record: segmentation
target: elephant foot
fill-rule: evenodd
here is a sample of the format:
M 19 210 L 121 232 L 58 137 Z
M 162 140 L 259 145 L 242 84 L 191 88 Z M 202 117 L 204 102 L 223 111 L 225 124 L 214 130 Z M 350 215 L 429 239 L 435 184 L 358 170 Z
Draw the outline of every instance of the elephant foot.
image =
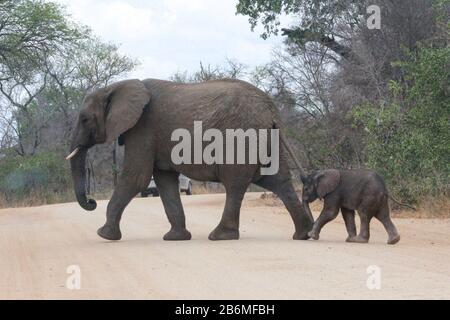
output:
M 293 236 L 293 240 L 309 240 L 311 238 L 309 234 L 311 232 L 295 232 L 295 234 Z
M 319 233 L 312 231 L 310 231 L 309 233 L 308 231 L 308 235 L 311 239 L 315 240 L 319 240 L 320 236 Z
M 101 238 L 112 241 L 117 241 L 121 240 L 122 236 L 120 229 L 117 227 L 112 227 L 108 225 L 106 225 L 98 229 L 97 233 Z
M 192 237 L 190 232 L 186 229 L 171 229 L 164 237 L 163 239 L 166 241 L 184 241 L 191 240 Z
M 370 239 L 366 238 L 363 237 L 359 235 L 354 237 L 349 238 L 347 242 L 352 243 L 358 243 L 365 244 L 369 242 L 369 240 Z
M 400 240 L 400 235 L 397 235 L 393 237 L 389 237 L 387 244 L 388 242 L 388 245 L 393 245 L 397 244 Z
M 209 236 L 209 240 L 213 241 L 234 240 L 238 240 L 240 236 L 239 234 L 239 230 L 225 228 L 218 226 L 215 230 L 211 232 Z
M 350 243 L 351 241 L 351 239 L 356 237 L 356 235 L 349 235 L 346 240 L 347 243 Z

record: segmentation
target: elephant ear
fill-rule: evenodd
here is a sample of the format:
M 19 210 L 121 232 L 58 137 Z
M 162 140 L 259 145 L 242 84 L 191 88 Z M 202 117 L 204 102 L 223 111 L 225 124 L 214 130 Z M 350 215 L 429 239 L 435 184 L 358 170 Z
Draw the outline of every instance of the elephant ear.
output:
M 112 142 L 122 134 L 136 125 L 142 114 L 144 109 L 149 102 L 151 97 L 149 92 L 141 81 L 137 80 L 127 80 L 125 81 L 118 82 L 106 88 L 106 92 L 108 101 L 105 112 L 106 112 L 106 139 L 108 143 Z
M 339 184 L 340 180 L 340 172 L 337 170 L 323 170 L 325 171 L 321 171 L 317 174 L 315 178 L 317 193 L 320 199 L 322 199 L 326 196 L 331 193 L 336 189 Z

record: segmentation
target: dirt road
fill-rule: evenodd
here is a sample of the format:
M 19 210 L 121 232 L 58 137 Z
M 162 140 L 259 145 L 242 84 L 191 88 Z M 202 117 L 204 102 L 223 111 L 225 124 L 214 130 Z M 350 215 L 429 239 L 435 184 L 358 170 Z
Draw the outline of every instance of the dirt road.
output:
M 114 243 L 104 241 L 95 235 L 97 228 L 103 224 L 107 202 L 100 202 L 96 213 L 85 213 L 75 203 L 32 208 L 0 210 L 0 299 L 80 299 L 84 298 L 200 299 L 296 299 L 341 298 L 345 299 L 400 298 L 450 298 L 450 220 L 424 220 L 404 219 L 395 221 L 402 236 L 400 245 L 386 246 L 386 235 L 380 223 L 373 221 L 371 243 L 367 245 L 347 244 L 345 229 L 341 218 L 329 224 L 323 231 L 321 241 L 292 242 L 293 225 L 284 209 L 261 205 L 258 194 L 247 194 L 241 216 L 241 241 L 211 242 L 206 239 L 219 220 L 224 202 L 224 195 L 203 195 L 183 198 L 189 228 L 193 235 L 193 240 L 188 242 L 163 242 L 162 235 L 170 229 L 159 198 L 135 199 L 126 210 L 122 224 L 123 241 Z M 374 264 L 381 273 L 381 290 L 369 290 L 367 286 L 368 274 L 366 269 Z M 67 289 L 67 280 L 70 276 L 69 287 L 80 271 L 80 290 Z

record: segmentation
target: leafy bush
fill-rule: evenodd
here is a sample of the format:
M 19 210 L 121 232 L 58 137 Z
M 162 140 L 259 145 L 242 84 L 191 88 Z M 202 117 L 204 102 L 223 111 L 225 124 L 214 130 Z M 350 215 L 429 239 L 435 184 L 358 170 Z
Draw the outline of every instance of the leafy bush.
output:
M 394 192 L 406 201 L 416 202 L 426 195 L 438 196 L 448 194 L 450 189 L 450 48 L 421 48 L 414 54 L 410 54 L 409 60 L 395 65 L 403 70 L 404 78 L 403 82 L 391 82 L 390 87 L 392 95 L 387 103 L 381 106 L 364 105 L 355 110 L 354 115 L 356 125 L 364 126 L 365 133 L 367 166 L 376 169 L 385 176 Z
M 70 173 L 68 166 L 62 157 L 56 153 L 48 152 L 25 157 L 19 156 L 6 156 L 0 160 L 0 192 L 8 204 L 18 202 L 35 197 L 37 202 L 50 203 L 59 200 L 57 195 L 66 194 L 71 186 Z

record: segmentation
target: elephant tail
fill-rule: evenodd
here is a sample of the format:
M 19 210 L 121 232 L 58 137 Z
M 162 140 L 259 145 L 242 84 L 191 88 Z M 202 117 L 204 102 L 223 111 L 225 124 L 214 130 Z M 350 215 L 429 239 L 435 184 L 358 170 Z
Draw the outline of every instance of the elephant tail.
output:
M 399 205 L 410 209 L 414 211 L 416 211 L 418 210 L 414 207 L 410 205 L 402 203 L 393 197 L 392 195 L 388 194 L 387 195 L 389 198 L 390 199 L 394 202 Z
M 295 155 L 290 145 L 285 136 L 283 131 L 280 127 L 276 121 L 274 121 L 273 124 L 273 129 L 278 129 L 280 133 L 280 139 L 283 145 L 286 149 L 290 155 L 301 175 L 306 175 L 306 173 L 303 167 Z

